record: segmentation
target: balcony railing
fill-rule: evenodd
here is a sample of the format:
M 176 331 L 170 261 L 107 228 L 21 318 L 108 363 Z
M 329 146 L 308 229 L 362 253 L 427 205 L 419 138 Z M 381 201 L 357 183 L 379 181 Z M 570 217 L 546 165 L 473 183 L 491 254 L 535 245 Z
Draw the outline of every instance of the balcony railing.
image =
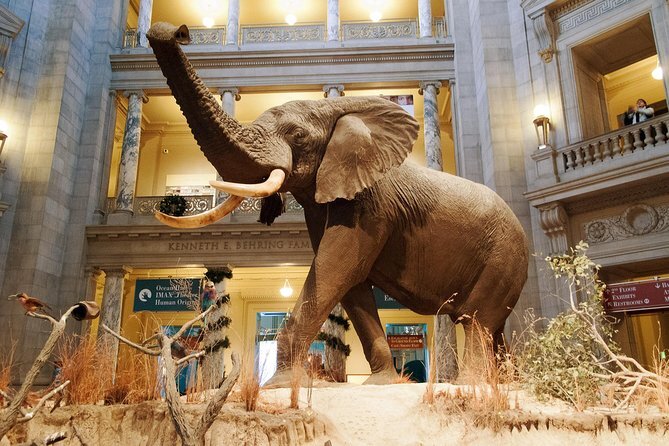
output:
M 321 42 L 325 40 L 326 34 L 326 26 L 322 23 L 316 23 L 312 24 L 301 24 L 291 26 L 282 24 L 241 26 L 241 45 L 252 44 L 277 43 L 298 42 Z
M 416 38 L 418 34 L 418 24 L 416 19 L 408 19 L 404 20 L 389 20 L 376 22 L 364 21 L 341 22 L 341 37 L 343 41 L 360 40 L 391 39 L 399 39 Z
M 191 45 L 224 45 L 226 37 L 226 30 L 225 26 L 218 26 L 210 28 L 202 27 L 189 27 L 189 31 L 191 39 Z M 123 48 L 136 48 L 139 44 L 139 36 L 136 29 L 132 28 L 127 30 L 124 35 Z
M 653 150 L 660 146 L 667 147 L 669 115 L 661 116 L 632 126 L 628 126 L 610 133 L 565 147 L 557 150 L 557 170 L 558 175 L 586 169 L 590 166 L 600 163 L 606 163 L 633 153 Z
M 305 23 L 295 25 L 279 24 L 247 25 L 241 26 L 239 40 L 242 45 L 305 42 L 325 42 L 327 35 L 325 23 Z M 377 22 L 367 21 L 356 21 L 342 22 L 340 26 L 340 37 L 342 41 L 399 39 L 418 39 L 418 23 L 416 18 L 396 20 L 386 20 Z M 221 46 L 226 44 L 226 29 L 224 25 L 212 28 L 198 27 L 189 27 L 191 38 L 191 45 L 202 46 Z M 432 25 L 434 38 L 443 38 L 448 35 L 445 17 L 434 17 Z M 139 44 L 139 36 L 135 28 L 126 30 L 123 42 L 123 48 L 136 48 Z
M 133 208 L 134 215 L 140 217 L 152 216 L 159 210 L 161 201 L 165 196 L 141 196 L 135 197 Z M 198 195 L 196 196 L 183 196 L 186 201 L 186 206 L 185 215 L 193 215 L 198 214 L 213 208 L 214 204 L 214 197 L 210 195 Z M 261 207 L 261 198 L 246 198 L 232 213 L 233 216 L 259 215 Z M 285 214 L 301 214 L 303 209 L 291 194 L 285 194 Z M 108 215 L 114 211 L 116 198 L 107 198 L 105 213 Z M 227 198 L 226 194 L 221 194 L 220 200 Z

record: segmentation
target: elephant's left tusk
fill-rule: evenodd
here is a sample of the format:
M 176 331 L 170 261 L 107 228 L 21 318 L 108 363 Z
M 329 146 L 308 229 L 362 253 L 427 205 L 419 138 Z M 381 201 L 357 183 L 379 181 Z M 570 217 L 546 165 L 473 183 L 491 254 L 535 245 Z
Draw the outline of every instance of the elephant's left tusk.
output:
M 244 197 L 267 197 L 277 192 L 281 187 L 286 176 L 283 170 L 279 169 L 274 169 L 269 176 L 263 183 L 255 184 L 245 184 L 220 181 L 210 181 L 210 185 L 216 189 L 223 192 Z
M 176 228 L 186 228 L 190 229 L 203 227 L 216 222 L 232 212 L 244 199 L 244 197 L 231 195 L 227 200 L 210 210 L 193 216 L 178 217 L 172 216 L 159 212 L 154 213 L 155 218 L 164 224 Z

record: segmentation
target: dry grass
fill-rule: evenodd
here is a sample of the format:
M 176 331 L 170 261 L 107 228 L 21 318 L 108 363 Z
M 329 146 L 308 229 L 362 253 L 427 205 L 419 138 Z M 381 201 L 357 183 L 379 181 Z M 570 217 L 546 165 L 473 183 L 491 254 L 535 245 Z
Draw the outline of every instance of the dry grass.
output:
M 246 352 L 242 365 L 242 369 L 239 383 L 241 397 L 247 412 L 256 411 L 260 392 L 260 379 L 259 372 L 256 370 L 253 352 Z
M 156 358 L 148 356 L 132 349 L 128 354 L 127 359 L 117 372 L 115 383 L 111 384 L 105 395 L 105 402 L 109 404 L 133 404 L 145 401 L 158 399 L 160 397 L 159 392 L 159 386 L 157 381 L 158 371 L 158 362 Z
M 489 428 L 496 432 L 500 430 L 504 425 L 502 413 L 510 408 L 509 395 L 509 385 L 504 383 L 507 377 L 500 373 L 498 361 L 493 352 L 493 339 L 489 332 L 481 327 L 477 322 L 472 321 L 474 338 L 468 345 L 470 350 L 468 354 L 477 361 L 470 361 L 467 369 L 459 378 L 461 385 L 450 392 L 436 392 L 428 386 L 423 401 L 430 404 L 436 411 L 445 415 L 457 415 L 465 419 L 470 419 L 476 427 Z M 431 371 L 429 380 L 435 381 Z
M 69 380 L 71 384 L 64 390 L 64 397 L 69 404 L 95 404 L 104 399 L 107 391 L 112 386 L 112 376 L 110 372 L 114 363 L 111 352 L 106 343 L 99 343 L 94 339 L 71 336 L 64 339 L 57 356 L 60 370 L 58 379 L 62 382 Z
M 16 341 L 13 341 L 10 348 L 0 354 L 0 390 L 7 392 L 9 388 L 11 380 L 12 369 L 14 365 L 14 357 L 16 349 Z M 1 395 L 0 397 L 0 406 L 5 403 Z

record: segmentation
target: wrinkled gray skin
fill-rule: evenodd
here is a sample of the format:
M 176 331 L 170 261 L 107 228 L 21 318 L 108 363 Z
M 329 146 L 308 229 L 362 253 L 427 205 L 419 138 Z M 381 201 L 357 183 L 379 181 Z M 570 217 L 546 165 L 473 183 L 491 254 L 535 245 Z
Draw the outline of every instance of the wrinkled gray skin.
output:
M 316 101 L 295 101 L 270 109 L 246 127 L 225 114 L 194 71 L 178 45 L 189 41 L 187 28 L 158 23 L 147 34 L 158 61 L 200 147 L 225 181 L 260 183 L 276 167 L 288 175 L 280 191 L 290 191 L 303 208 L 315 256 L 302 291 L 290 319 L 279 338 L 278 371 L 272 382 L 279 384 L 289 382 L 290 369 L 302 357 L 335 304 L 341 301 L 359 336 L 373 373 L 367 383 L 389 383 L 397 377 L 372 293 L 372 284 L 382 289 L 410 309 L 421 314 L 449 314 L 453 320 L 462 320 L 467 339 L 473 340 L 471 316 L 498 338 L 525 282 L 528 263 L 528 246 L 522 227 L 505 202 L 490 189 L 458 177 L 420 167 L 405 161 L 417 135 L 418 123 L 391 101 L 374 97 L 338 98 Z

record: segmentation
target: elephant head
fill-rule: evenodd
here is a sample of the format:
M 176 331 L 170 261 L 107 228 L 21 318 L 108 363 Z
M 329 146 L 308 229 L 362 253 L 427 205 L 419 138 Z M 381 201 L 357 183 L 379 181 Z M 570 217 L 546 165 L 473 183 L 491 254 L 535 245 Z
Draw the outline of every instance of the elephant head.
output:
M 274 209 L 260 219 L 269 224 L 281 212 L 275 201 L 278 192 L 290 191 L 305 201 L 328 203 L 339 198 L 353 199 L 357 193 L 371 187 L 389 170 L 403 163 L 417 137 L 418 123 L 396 104 L 379 97 L 337 98 L 314 101 L 294 101 L 268 110 L 250 125 L 244 126 L 224 112 L 211 93 L 198 76 L 180 48 L 190 40 L 187 26 L 176 27 L 165 22 L 152 25 L 147 35 L 162 71 L 172 92 L 185 116 L 199 146 L 224 180 L 211 182 L 213 187 L 230 194 L 230 198 L 213 210 L 191 217 L 170 217 L 163 214 L 156 216 L 165 223 L 177 227 L 199 227 L 214 222 L 233 210 L 244 197 L 265 197 L 263 208 L 271 206 L 274 197 Z

